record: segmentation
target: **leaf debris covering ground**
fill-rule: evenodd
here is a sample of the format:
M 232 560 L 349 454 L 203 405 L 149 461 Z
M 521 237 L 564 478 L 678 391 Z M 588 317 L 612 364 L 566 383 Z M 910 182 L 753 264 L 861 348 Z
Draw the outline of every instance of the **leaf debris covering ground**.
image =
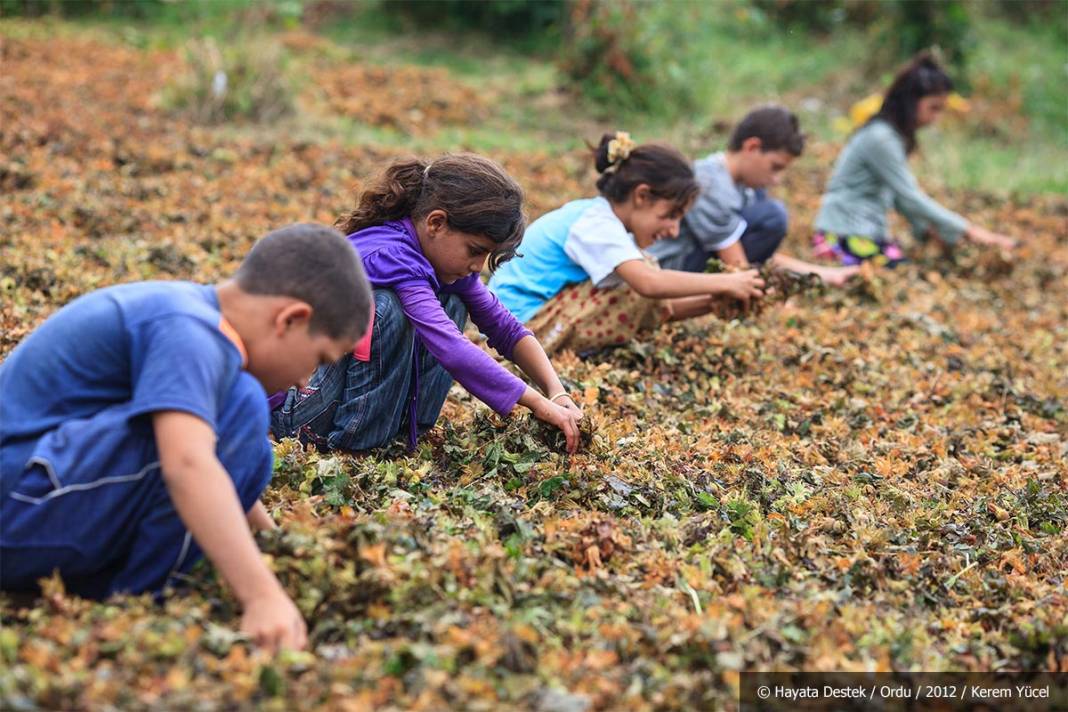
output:
M 878 670 L 1068 669 L 1066 434 L 1068 423 L 1068 251 L 1064 197 L 1008 201 L 957 193 L 947 199 L 978 221 L 1023 237 L 1024 245 L 1011 261 L 964 247 L 952 259 L 920 247 L 904 269 L 870 272 L 848 289 L 793 296 L 738 320 L 705 319 L 664 329 L 649 338 L 586 360 L 564 353 L 557 367 L 591 419 L 584 451 L 569 457 L 521 417 L 502 422 L 455 388 L 439 424 L 410 456 L 400 449 L 365 457 L 305 452 L 292 440 L 276 445 L 276 476 L 264 499 L 283 529 L 260 537 L 265 555 L 309 621 L 310 651 L 269 656 L 235 634 L 240 611 L 207 565 L 195 571 L 182 595 L 87 601 L 66 595 L 54 579 L 36 602 L 0 597 L 0 702 L 4 708 L 520 709 L 547 710 L 731 708 L 736 704 L 738 671 L 747 669 Z M 150 278 L 214 280 L 231 272 L 258 235 L 298 219 L 330 222 L 351 203 L 352 189 L 393 155 L 389 150 L 194 127 L 155 104 L 154 91 L 180 69 L 178 56 L 57 36 L 47 41 L 3 38 L 0 96 L 3 193 L 0 197 L 0 356 L 70 298 L 110 283 Z M 534 214 L 589 191 L 582 158 L 500 153 L 530 195 Z M 798 255 L 835 147 L 815 145 L 781 191 L 793 211 Z

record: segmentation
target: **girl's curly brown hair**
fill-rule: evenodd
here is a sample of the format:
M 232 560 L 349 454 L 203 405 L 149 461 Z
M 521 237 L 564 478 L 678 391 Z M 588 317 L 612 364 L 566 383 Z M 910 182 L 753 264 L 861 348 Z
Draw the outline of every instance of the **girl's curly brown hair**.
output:
M 336 226 L 348 235 L 368 227 L 407 217 L 417 220 L 438 209 L 446 213 L 448 227 L 461 232 L 486 237 L 498 246 L 489 257 L 488 265 L 491 272 L 515 255 L 526 225 L 522 207 L 523 191 L 497 162 L 477 155 L 464 153 L 445 155 L 429 162 L 414 158 L 398 160 L 391 165 L 369 186 L 359 194 L 355 209 L 338 220 Z

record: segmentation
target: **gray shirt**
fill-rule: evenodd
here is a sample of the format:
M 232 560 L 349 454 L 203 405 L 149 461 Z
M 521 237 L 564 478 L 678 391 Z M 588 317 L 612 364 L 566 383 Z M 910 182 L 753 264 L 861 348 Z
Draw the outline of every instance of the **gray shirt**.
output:
M 891 125 L 881 120 L 875 120 L 858 130 L 849 141 L 839 157 L 822 200 L 814 225 L 815 229 L 845 236 L 850 235 L 887 239 L 887 213 L 891 207 L 897 209 L 910 223 L 915 234 L 921 235 L 932 226 L 946 243 L 956 243 L 969 224 L 965 218 L 941 206 L 921 190 L 909 168 L 903 139 Z
M 659 241 L 646 250 L 662 263 L 671 262 L 676 258 L 694 251 L 699 248 L 707 254 L 724 249 L 740 239 L 747 226 L 740 213 L 751 197 L 749 189 L 734 182 L 726 166 L 725 154 L 721 152 L 696 161 L 694 167 L 696 177 L 701 189 L 698 197 L 683 219 L 678 238 Z

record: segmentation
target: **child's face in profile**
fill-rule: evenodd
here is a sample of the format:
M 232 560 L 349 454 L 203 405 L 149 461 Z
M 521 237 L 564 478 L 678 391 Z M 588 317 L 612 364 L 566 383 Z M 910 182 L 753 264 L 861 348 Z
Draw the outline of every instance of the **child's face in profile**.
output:
M 921 127 L 930 125 L 936 122 L 945 109 L 947 96 L 943 94 L 925 96 L 918 100 L 916 112 L 916 123 L 917 127 Z
M 685 212 L 685 206 L 679 206 L 675 201 L 668 199 L 647 197 L 643 199 L 636 199 L 634 208 L 630 215 L 628 227 L 639 248 L 647 248 L 659 240 L 678 237 L 681 220 Z
M 444 222 L 429 222 L 420 241 L 425 256 L 433 267 L 440 282 L 444 285 L 450 284 L 471 274 L 481 272 L 489 255 L 498 247 L 494 241 L 485 236 L 461 232 L 451 228 Z
M 777 150 L 763 151 L 758 146 L 753 148 L 746 148 L 741 153 L 739 164 L 739 171 L 742 183 L 751 188 L 758 189 L 770 188 L 779 184 L 786 170 L 794 160 L 794 156 L 785 150 Z
M 246 345 L 248 349 L 248 371 L 259 380 L 269 394 L 295 386 L 304 387 L 316 367 L 336 362 L 355 347 L 355 341 L 349 338 L 333 339 L 324 333 L 311 333 L 308 319 L 294 319 L 288 324 L 280 324 L 264 338 Z

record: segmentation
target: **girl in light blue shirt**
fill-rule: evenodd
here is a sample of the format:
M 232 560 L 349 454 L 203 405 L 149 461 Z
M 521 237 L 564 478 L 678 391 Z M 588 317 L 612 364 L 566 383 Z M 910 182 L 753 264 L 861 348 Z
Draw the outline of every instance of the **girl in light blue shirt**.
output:
M 581 352 L 624 342 L 640 331 L 661 323 L 710 313 L 723 297 L 745 301 L 762 296 L 763 282 L 755 269 L 726 274 L 704 274 L 661 269 L 643 250 L 659 239 L 677 237 L 680 221 L 699 191 L 690 162 L 674 149 L 656 144 L 634 145 L 627 133 L 605 134 L 595 151 L 599 196 L 572 202 L 539 218 L 526 229 L 517 257 L 499 267 L 488 285 L 506 307 L 530 328 L 548 353 L 567 348 Z

